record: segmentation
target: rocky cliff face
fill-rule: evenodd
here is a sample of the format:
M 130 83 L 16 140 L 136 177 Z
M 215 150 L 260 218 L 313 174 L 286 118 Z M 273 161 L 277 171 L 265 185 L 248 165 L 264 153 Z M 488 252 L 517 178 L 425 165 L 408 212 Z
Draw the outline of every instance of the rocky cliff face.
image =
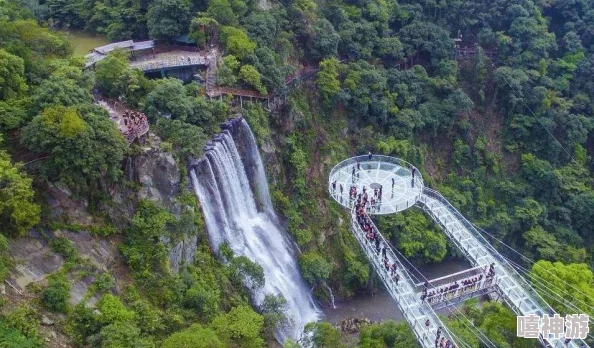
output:
M 108 271 L 116 280 L 114 291 L 118 292 L 122 285 L 132 280 L 119 251 L 119 245 L 121 241 L 119 236 L 103 237 L 88 232 L 98 225 L 96 219 L 88 210 L 89 204 L 85 199 L 76 198 L 66 185 L 59 183 L 47 183 L 46 196 L 50 217 L 55 221 L 65 221 L 72 226 L 76 226 L 75 231 L 63 229 L 32 231 L 28 236 L 11 240 L 10 253 L 16 264 L 7 281 L 4 290 L 16 300 L 29 297 L 29 286 L 36 284 L 44 285 L 47 276 L 59 270 L 67 260 L 51 250 L 50 240 L 61 237 L 70 240 L 77 252 L 88 264 L 87 276 L 72 278 L 70 303 L 74 305 L 84 297 L 89 287 L 98 275 Z M 175 215 L 181 211 L 182 205 L 175 199 L 181 193 L 182 177 L 179 167 L 171 154 L 160 149 L 161 141 L 157 136 L 151 134 L 139 153 L 126 159 L 125 176 L 139 187 L 137 191 L 127 187 L 112 188 L 110 192 L 112 201 L 99 207 L 103 215 L 107 215 L 120 228 L 133 216 L 137 202 L 142 199 L 147 199 L 164 206 Z M 193 262 L 197 243 L 197 235 L 179 237 L 175 240 L 165 242 L 170 243 L 169 263 L 172 271 L 177 272 L 182 264 Z
M 171 153 L 161 151 L 161 140 L 156 136 L 150 133 L 147 143 L 142 149 L 143 152 L 131 159 L 132 166 L 128 170 L 127 176 L 141 185 L 140 189 L 137 194 L 138 199 L 145 199 L 150 200 L 165 207 L 172 213 L 176 215 L 180 214 L 182 206 L 176 199 L 181 192 L 182 179 L 180 170 L 176 162 Z M 193 262 L 197 243 L 197 236 L 181 236 L 181 239 L 173 241 L 167 240 L 163 242 L 170 244 L 169 262 L 172 272 L 178 272 L 180 266 L 184 263 L 189 263 Z
M 137 194 L 139 199 L 147 199 L 164 206 L 171 210 L 179 208 L 175 202 L 175 197 L 178 196 L 181 190 L 181 174 L 176 162 L 171 153 L 164 152 L 160 149 L 161 145 L 161 139 L 150 133 L 146 145 L 142 147 L 142 152 L 131 159 L 133 164 L 126 174 L 130 178 L 141 186 Z

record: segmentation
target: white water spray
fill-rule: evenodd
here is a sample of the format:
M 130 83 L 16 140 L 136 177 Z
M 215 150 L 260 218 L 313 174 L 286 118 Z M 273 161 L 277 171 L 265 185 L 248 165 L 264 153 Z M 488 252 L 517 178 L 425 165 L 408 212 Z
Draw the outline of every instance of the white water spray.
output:
M 272 207 L 267 182 L 259 152 L 250 129 L 244 119 L 237 119 L 228 124 L 227 130 L 214 138 L 214 142 L 208 146 L 204 158 L 190 170 L 191 179 L 203 211 L 211 245 L 217 252 L 222 243 L 226 242 L 235 254 L 246 256 L 263 267 L 265 275 L 265 286 L 252 295 L 256 303 L 261 304 L 266 294 L 282 294 L 287 301 L 286 314 L 291 323 L 288 327 L 277 333 L 277 339 L 282 342 L 287 338 L 299 339 L 306 323 L 319 320 L 320 315 L 298 270 L 294 246 L 280 226 L 278 218 Z

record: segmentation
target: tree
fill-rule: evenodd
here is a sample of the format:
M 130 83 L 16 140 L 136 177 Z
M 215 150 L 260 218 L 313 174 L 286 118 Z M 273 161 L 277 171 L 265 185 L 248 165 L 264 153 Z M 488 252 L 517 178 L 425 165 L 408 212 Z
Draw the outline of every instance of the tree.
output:
M 320 282 L 324 282 L 328 280 L 332 269 L 331 265 L 319 254 L 316 252 L 313 251 L 304 253 L 299 256 L 299 265 L 303 276 L 306 281 L 311 285 L 315 285 Z
M 23 59 L 8 52 L 3 49 L 0 49 L 0 99 L 16 98 L 21 96 L 26 92 L 28 87 L 24 75 L 25 70 Z
M 127 310 L 123 303 L 121 301 L 119 297 L 113 295 L 108 293 L 104 295 L 98 303 L 97 308 L 101 314 L 101 321 L 106 324 L 114 323 L 121 321 L 131 321 L 134 317 L 134 312 Z
M 340 62 L 335 58 L 330 58 L 321 61 L 319 67 L 316 83 L 322 97 L 322 99 L 326 105 L 330 106 L 335 97 L 340 91 L 340 82 L 338 78 L 341 67 Z
M 3 234 L 17 236 L 23 236 L 27 234 L 29 230 L 39 222 L 41 209 L 33 200 L 34 193 L 31 187 L 32 181 L 26 174 L 21 171 L 22 167 L 11 163 L 10 158 L 6 152 L 0 150 L 0 220 L 2 228 L 0 230 Z
M 585 313 L 591 316 L 594 315 L 592 309 L 594 306 L 594 276 L 588 265 L 575 263 L 569 264 L 565 264 L 561 262 L 553 262 L 541 260 L 533 264 L 528 277 L 532 282 L 539 293 L 553 308 L 557 312 L 563 316 L 566 314 L 576 314 L 576 308 L 569 305 L 564 299 L 573 304 L 579 309 L 579 313 Z M 559 296 L 553 296 L 552 293 L 559 294 Z
M 49 285 L 43 292 L 42 296 L 44 304 L 52 311 L 66 312 L 68 308 L 68 300 L 70 296 L 70 284 L 65 274 L 60 273 L 56 273 L 48 277 Z
M 406 257 L 415 257 L 427 262 L 437 262 L 442 260 L 445 256 L 447 251 L 445 238 L 442 233 L 438 232 L 427 217 L 420 212 L 415 210 L 392 216 L 383 216 L 379 221 L 379 229 L 388 235 L 391 235 L 391 239 L 395 241 L 398 247 Z
M 240 78 L 245 82 L 257 89 L 260 94 L 266 95 L 267 93 L 266 87 L 262 85 L 260 73 L 256 69 L 253 65 L 243 65 L 240 69 L 239 74 Z
M 202 155 L 204 146 L 207 140 L 207 138 L 203 131 L 200 127 L 177 120 L 170 120 L 163 118 L 159 118 L 155 129 L 157 134 L 165 140 L 173 145 L 174 149 L 184 157 L 199 157 Z
M 212 18 L 221 25 L 228 25 L 232 26 L 237 24 L 237 18 L 233 11 L 231 4 L 228 0 L 210 0 L 208 3 L 207 14 Z
M 264 286 L 265 282 L 265 277 L 263 268 L 258 263 L 251 261 L 248 257 L 244 256 L 237 256 L 232 259 L 229 266 L 231 273 L 231 277 L 238 283 L 245 282 L 250 289 L 255 290 L 260 288 Z
M 195 110 L 193 101 L 191 97 L 186 94 L 186 89 L 181 80 L 172 78 L 168 78 L 160 81 L 154 89 L 147 95 L 144 107 L 145 112 L 150 119 L 155 120 L 159 117 L 163 117 L 175 120 L 185 121 L 192 116 Z
M 175 333 L 168 337 L 163 343 L 162 348 L 222 348 L 226 347 L 217 336 L 215 332 L 212 329 L 203 327 L 198 324 L 194 324 L 186 329 Z
M 407 323 L 401 321 L 397 323 L 391 320 L 390 320 L 368 326 L 364 326 L 361 330 L 359 337 L 359 348 L 377 348 L 382 347 L 417 348 L 419 345 L 416 338 Z
M 102 328 L 99 335 L 100 337 L 102 347 L 119 348 L 154 348 L 155 346 L 150 338 L 143 338 L 139 328 L 131 322 L 125 321 L 117 321 Z
M 320 19 L 314 26 L 312 35 L 308 41 L 308 48 L 311 55 L 312 59 L 317 60 L 332 57 L 337 55 L 337 50 L 340 37 L 335 31 L 331 23 L 325 19 Z
M 168 224 L 173 222 L 173 216 L 163 208 L 149 201 L 141 200 L 135 214 L 131 221 L 131 225 L 126 235 L 127 237 L 121 250 L 130 268 L 137 279 L 146 283 L 154 281 L 161 278 L 161 274 L 165 269 L 165 257 L 167 250 L 161 237 L 169 235 L 167 229 Z
M 89 91 L 78 84 L 75 80 L 58 76 L 53 76 L 48 79 L 43 81 L 33 92 L 32 98 L 33 100 L 33 104 L 30 110 L 33 114 L 38 113 L 47 108 L 58 106 L 66 106 L 64 107 L 76 106 L 84 104 L 90 104 L 92 101 L 92 97 Z
M 282 294 L 273 295 L 271 294 L 266 294 L 262 302 L 261 306 L 261 312 L 264 317 L 265 325 L 270 334 L 279 327 L 282 327 L 290 321 L 286 314 L 287 301 Z
M 208 40 L 214 37 L 220 25 L 215 19 L 204 15 L 203 13 L 199 13 L 198 17 L 192 19 L 190 26 L 190 32 L 189 37 L 194 40 L 198 43 L 200 47 L 204 47 Z
M 103 93 L 111 97 L 118 97 L 123 94 L 121 88 L 118 84 L 118 81 L 128 67 L 128 63 L 125 56 L 125 53 L 121 51 L 115 51 L 102 60 L 96 63 L 95 70 L 95 75 L 97 88 Z
M 113 122 L 109 118 L 107 111 L 101 107 L 93 105 L 75 107 L 50 107 L 34 118 L 24 129 L 21 141 L 25 146 L 39 155 L 47 157 L 42 161 L 38 161 L 42 179 L 60 180 L 83 192 L 90 187 L 99 188 L 102 180 L 115 181 L 121 177 L 121 163 L 127 148 L 127 144 Z
M 190 13 L 190 2 L 187 0 L 155 0 L 150 6 L 147 13 L 147 25 L 150 37 L 163 40 L 171 40 L 181 35 L 186 32 L 189 26 L 191 18 Z
M 231 86 L 235 85 L 237 81 L 236 75 L 240 64 L 236 57 L 232 55 L 228 55 L 222 58 L 222 63 L 218 68 L 216 72 L 216 81 L 218 85 Z
M 220 338 L 225 342 L 229 342 L 231 347 L 259 348 L 264 346 L 264 340 L 259 336 L 263 328 L 264 318 L 260 315 L 253 311 L 251 307 L 244 305 L 232 308 L 230 312 L 217 316 L 212 322 L 211 326 Z
M 257 46 L 256 43 L 249 39 L 246 33 L 240 29 L 233 27 L 227 26 L 223 26 L 221 30 L 222 32 L 221 38 L 224 43 L 227 50 L 229 54 L 233 55 L 241 59 L 254 52 Z
M 346 347 L 340 342 L 340 334 L 339 330 L 328 322 L 320 322 L 316 323 L 311 323 L 307 324 L 304 330 L 308 339 L 312 342 L 307 342 L 314 348 L 342 348 Z

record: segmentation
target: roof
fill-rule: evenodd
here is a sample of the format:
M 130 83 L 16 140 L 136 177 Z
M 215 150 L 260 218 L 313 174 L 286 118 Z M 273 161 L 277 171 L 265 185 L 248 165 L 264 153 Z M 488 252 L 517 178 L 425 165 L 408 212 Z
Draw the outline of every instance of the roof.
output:
M 90 67 L 99 61 L 105 58 L 107 54 L 118 48 L 127 49 L 134 51 L 147 49 L 154 48 L 155 44 L 154 40 L 143 41 L 139 42 L 135 42 L 132 40 L 128 40 L 110 44 L 92 49 L 90 54 L 85 55 L 86 63 L 86 67 Z
M 134 42 L 134 43 L 131 49 L 132 50 L 136 51 L 137 50 L 141 50 L 145 49 L 154 48 L 155 44 L 154 40 L 147 40 L 149 41 Z
M 93 50 L 102 54 L 106 54 L 118 48 L 129 48 L 133 47 L 134 44 L 133 40 L 126 40 L 128 41 L 123 41 L 114 43 L 99 47 L 93 49 Z
M 84 57 L 86 61 L 86 67 L 92 66 L 93 65 L 97 62 L 105 58 L 106 56 L 102 54 L 96 52 L 92 52 L 92 53 L 85 55 Z

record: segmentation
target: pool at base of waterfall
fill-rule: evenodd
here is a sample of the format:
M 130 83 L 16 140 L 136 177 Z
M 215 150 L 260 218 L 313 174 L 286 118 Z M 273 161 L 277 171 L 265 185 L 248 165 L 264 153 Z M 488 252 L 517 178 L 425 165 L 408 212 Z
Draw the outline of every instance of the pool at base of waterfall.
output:
M 375 294 L 362 294 L 344 301 L 336 300 L 336 309 L 329 304 L 323 309 L 324 315 L 323 320 L 335 325 L 340 325 L 343 320 L 350 318 L 366 318 L 374 322 L 389 320 L 401 321 L 403 317 L 395 301 L 382 285 Z M 466 260 L 455 259 L 445 260 L 439 263 L 425 265 L 418 268 L 426 278 L 431 279 L 458 272 L 472 267 Z M 450 313 L 446 308 L 436 312 L 446 316 Z

